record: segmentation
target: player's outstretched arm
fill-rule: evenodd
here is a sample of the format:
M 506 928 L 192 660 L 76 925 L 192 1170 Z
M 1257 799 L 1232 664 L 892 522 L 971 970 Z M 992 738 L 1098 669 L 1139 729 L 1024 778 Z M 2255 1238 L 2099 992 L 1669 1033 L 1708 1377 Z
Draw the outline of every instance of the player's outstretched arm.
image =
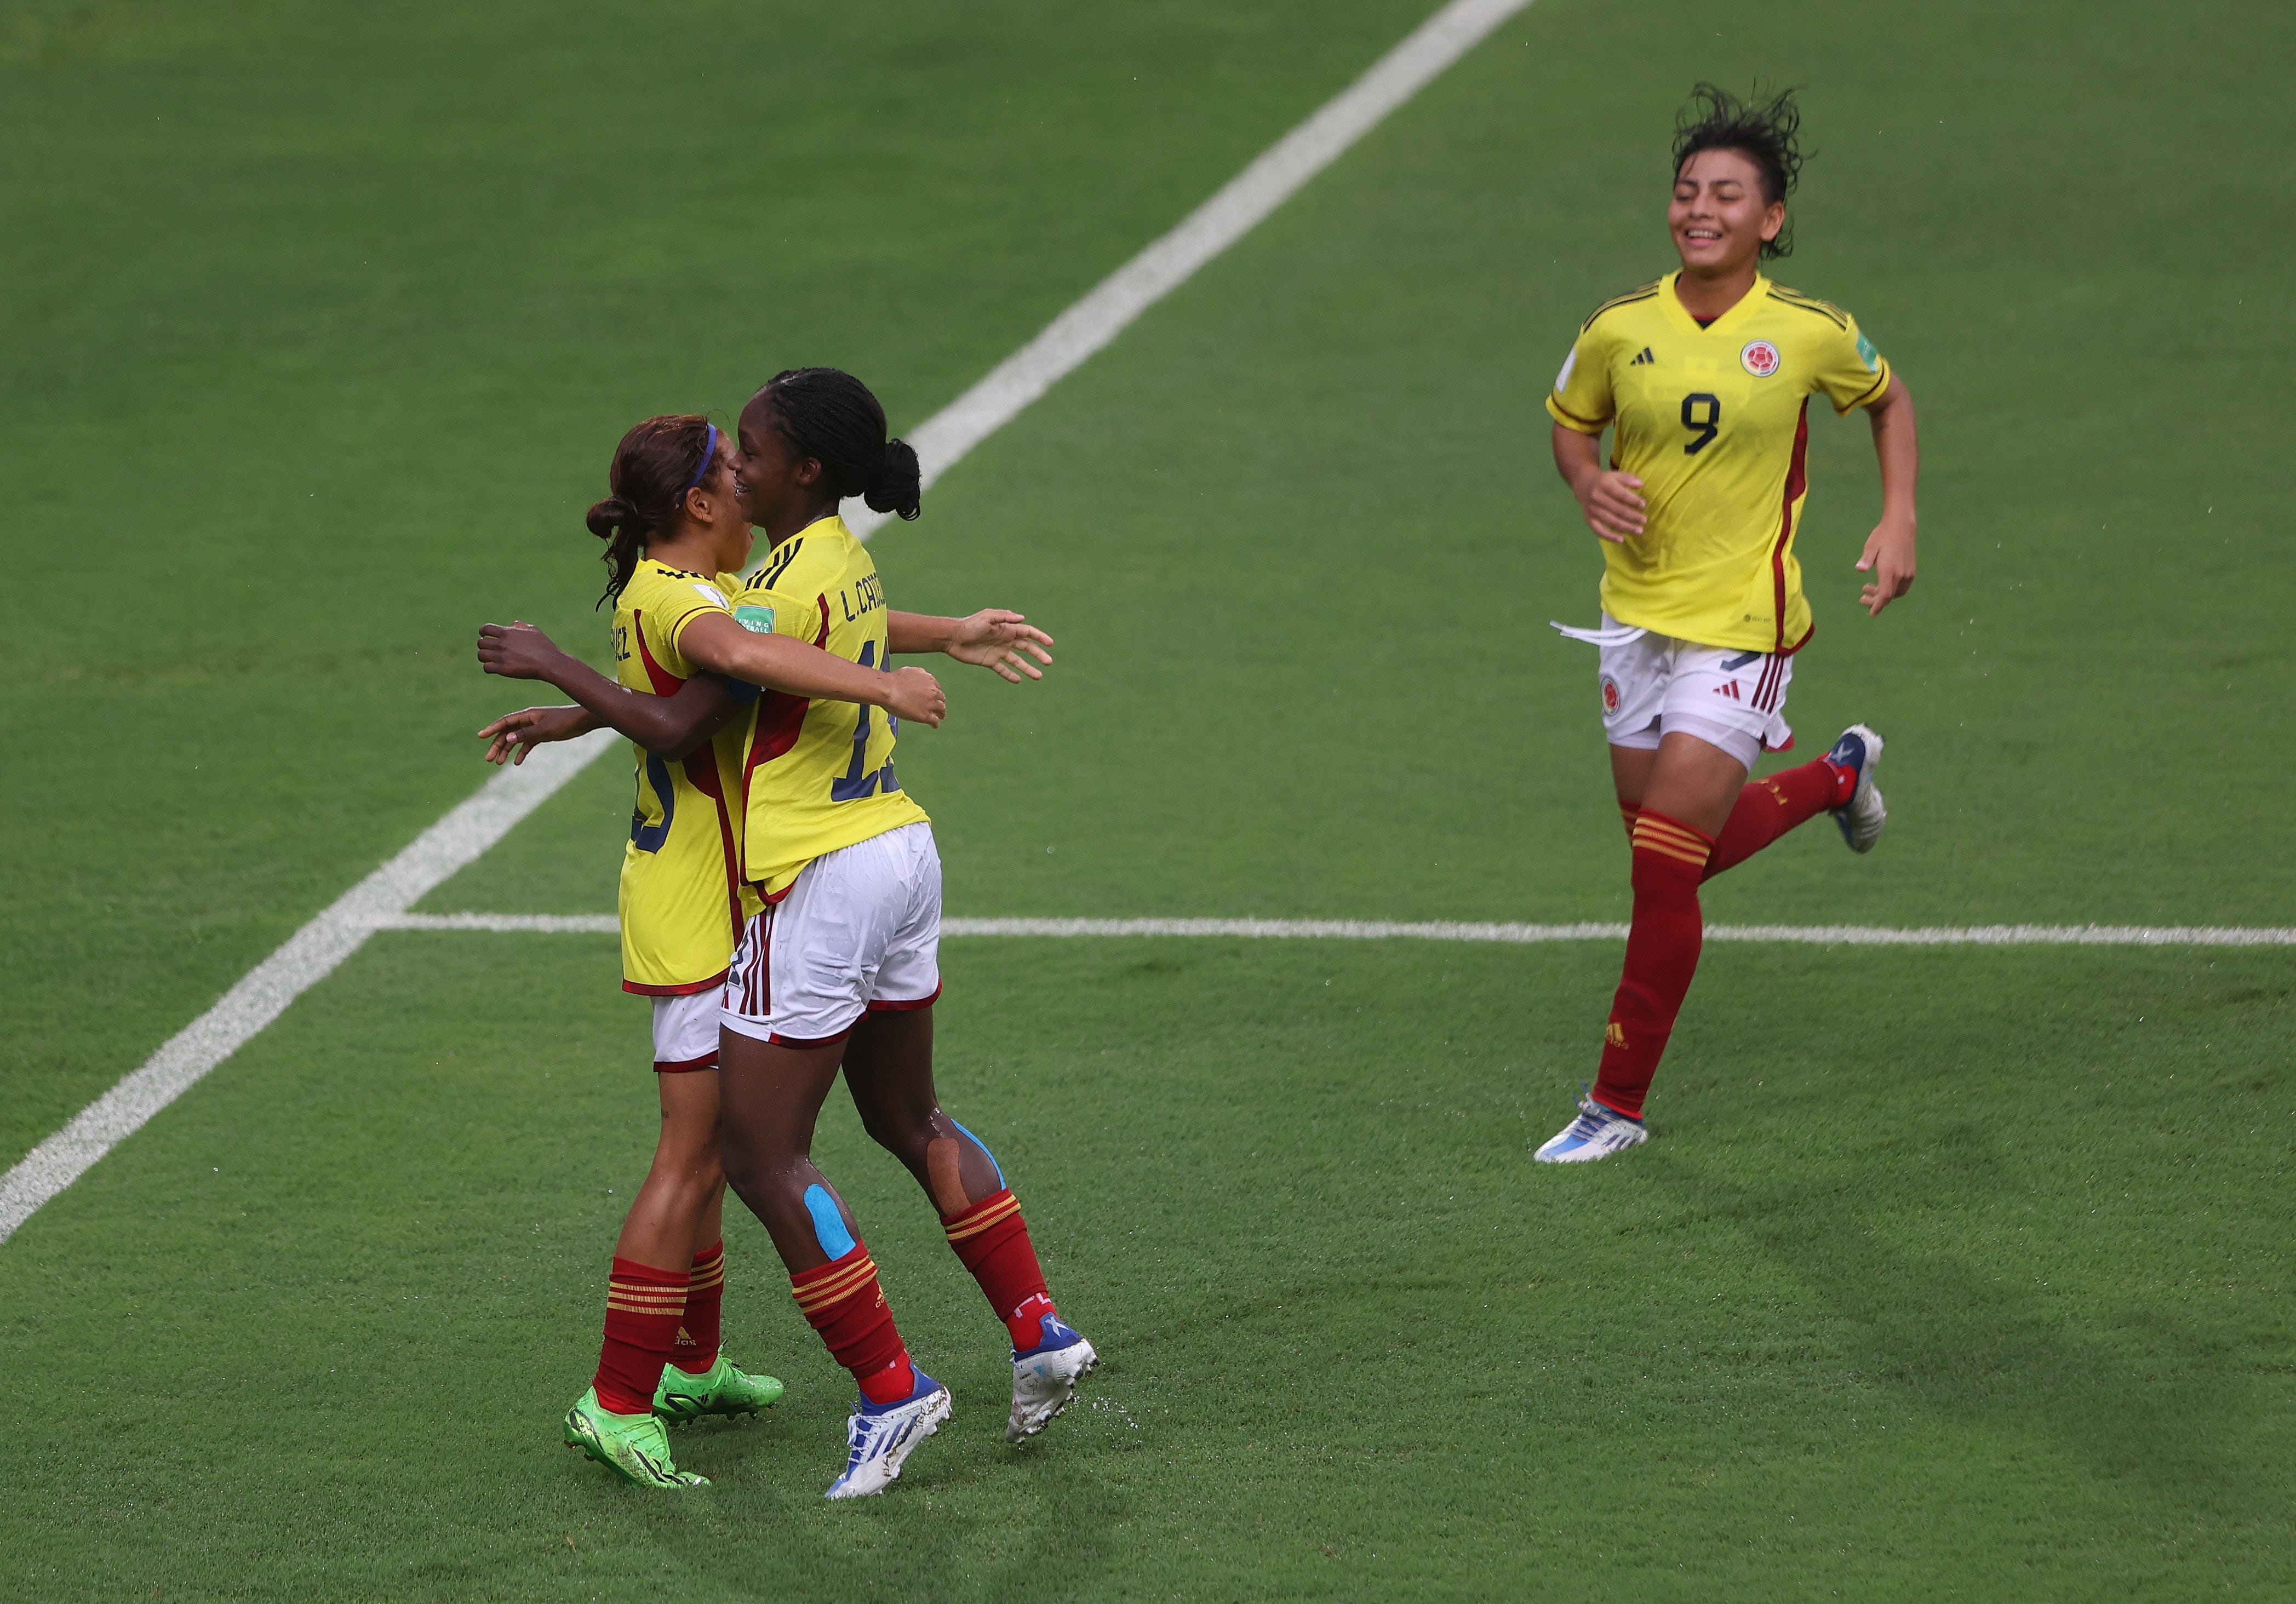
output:
M 1861 600 L 1874 617 L 1909 590 L 1915 576 L 1915 493 L 1919 460 L 1915 410 L 1909 394 L 1894 373 L 1881 397 L 1867 407 L 1884 492 L 1882 518 L 1867 540 L 1855 568 L 1874 579 L 1863 587 Z
M 681 760 L 702 745 L 742 703 L 729 688 L 710 675 L 693 675 L 671 698 L 658 697 L 623 686 L 557 648 L 545 633 L 529 625 L 482 626 L 478 648 L 479 659 L 488 673 L 513 678 L 539 680 L 554 685 L 578 702 L 589 723 L 536 740 L 563 739 L 600 726 L 611 728 L 647 749 L 672 760 Z M 480 732 L 484 736 L 525 716 L 513 715 Z M 490 761 L 501 761 L 489 748 Z M 523 762 L 523 744 L 517 759 Z
M 701 615 L 686 625 L 678 647 L 689 660 L 718 673 L 779 692 L 812 700 L 840 700 L 883 708 L 900 718 L 938 727 L 946 714 L 946 700 L 935 677 L 921 668 L 906 667 L 890 672 L 861 666 L 791 636 L 752 634 L 724 613 Z
M 1599 438 L 1557 423 L 1553 426 L 1553 454 L 1559 473 L 1578 501 L 1587 527 L 1603 539 L 1621 543 L 1644 531 L 1646 520 L 1646 504 L 1640 493 L 1644 482 L 1633 474 L 1602 467 Z
M 1055 643 L 1047 634 L 1026 623 L 1023 614 L 1004 609 L 985 609 L 964 618 L 888 611 L 888 650 L 903 653 L 940 652 L 969 664 L 988 667 L 1012 683 L 1044 677 L 1037 663 L 1051 667 L 1054 660 L 1046 649 Z

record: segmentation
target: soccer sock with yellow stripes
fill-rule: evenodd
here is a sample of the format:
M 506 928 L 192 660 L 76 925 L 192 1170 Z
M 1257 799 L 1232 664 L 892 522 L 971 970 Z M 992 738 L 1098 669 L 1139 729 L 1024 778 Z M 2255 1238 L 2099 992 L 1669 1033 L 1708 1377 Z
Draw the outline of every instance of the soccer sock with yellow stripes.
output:
M 830 1263 L 790 1275 L 793 1297 L 837 1363 L 851 1371 L 863 1395 L 873 1404 L 884 1404 L 906 1397 L 915 1386 L 914 1367 L 878 1282 L 877 1270 L 864 1243 L 857 1241 L 850 1250 Z
M 1857 772 L 1824 757 L 1745 784 L 1718 837 L 1702 875 L 1708 880 L 1740 863 L 1796 827 L 1824 812 L 1845 804 L 1856 789 Z
M 721 1344 L 722 1297 L 725 1276 L 724 1245 L 722 1240 L 693 1256 L 684 1314 L 671 1359 L 682 1371 L 693 1375 L 707 1374 L 716 1364 Z
M 947 1243 L 979 1282 L 995 1313 L 1006 1326 L 1016 1352 L 1037 1347 L 1044 1341 L 1040 1320 L 1055 1313 L 1019 1202 L 1007 1187 L 943 1220 Z
M 686 1302 L 689 1272 L 660 1269 L 617 1256 L 612 1261 L 601 1358 L 593 1383 L 602 1407 L 618 1414 L 650 1413 L 663 1368 L 672 1354 Z
M 1633 912 L 1621 981 L 1616 992 L 1592 1097 L 1604 1107 L 1633 1118 L 1641 1118 L 1644 1101 L 1695 970 L 1702 942 L 1702 916 L 1697 895 L 1701 878 L 1715 842 L 1702 832 L 1644 806 L 1634 825 Z

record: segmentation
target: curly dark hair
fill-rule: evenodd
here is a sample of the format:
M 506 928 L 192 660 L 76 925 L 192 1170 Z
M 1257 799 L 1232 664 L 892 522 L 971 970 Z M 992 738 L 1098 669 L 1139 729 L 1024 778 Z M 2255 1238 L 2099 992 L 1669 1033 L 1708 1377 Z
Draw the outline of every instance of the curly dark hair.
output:
M 1759 83 L 1745 101 L 1710 83 L 1702 82 L 1693 86 L 1691 102 L 1677 115 L 1673 148 L 1673 173 L 1678 177 L 1688 159 L 1703 151 L 1720 149 L 1737 151 L 1754 163 L 1760 174 L 1767 201 L 1784 203 L 1794 188 L 1806 156 L 1798 143 L 1801 115 L 1792 87 L 1765 98 Z M 1759 254 L 1764 261 L 1789 256 L 1792 249 L 1792 223 L 1790 216 L 1775 240 L 1763 242 Z

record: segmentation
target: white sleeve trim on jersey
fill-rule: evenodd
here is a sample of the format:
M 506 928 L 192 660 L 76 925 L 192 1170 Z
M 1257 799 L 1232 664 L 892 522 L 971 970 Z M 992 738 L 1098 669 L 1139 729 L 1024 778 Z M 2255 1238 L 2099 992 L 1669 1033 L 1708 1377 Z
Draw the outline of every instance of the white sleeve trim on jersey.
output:
M 1578 352 L 1575 343 L 1565 359 L 1553 385 L 1556 394 L 1562 394 L 1573 371 Z

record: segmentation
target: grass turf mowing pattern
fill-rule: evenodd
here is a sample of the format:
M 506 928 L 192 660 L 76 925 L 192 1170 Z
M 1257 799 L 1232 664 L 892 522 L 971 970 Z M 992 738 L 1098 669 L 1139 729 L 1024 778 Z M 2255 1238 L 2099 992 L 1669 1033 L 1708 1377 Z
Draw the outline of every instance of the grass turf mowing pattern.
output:
M 945 404 L 1357 74 L 1423 14 L 1405 0 L 1075 8 L 1013 0 L 931 16 L 899 4 L 696 4 L 666 14 L 623 4 L 75 4 L 13 7 L 0 21 L 0 97 L 13 135 L 0 150 L 0 271 L 9 284 L 0 413 L 18 472 L 0 555 L 40 601 L 18 608 L 0 739 L 29 765 L 0 871 L 0 1037 L 8 1043 L 0 1161 L 11 1163 L 179 1029 L 308 918 L 473 788 L 472 732 L 505 698 L 472 668 L 478 624 L 520 615 L 584 645 L 600 641 L 598 546 L 580 524 L 620 433 L 649 412 L 734 407 L 773 371 L 826 359 L 862 372 L 905 424 Z M 132 598 L 133 619 L 91 625 L 94 598 Z
M 2292 1022 L 2284 965 L 2260 954 L 1923 952 L 1880 975 L 1861 952 L 1715 953 L 1653 1105 L 1654 1142 L 1616 1164 L 1558 1171 L 1526 1158 L 1567 1109 L 1587 993 L 1605 985 L 1616 952 L 1235 942 L 954 943 L 941 1030 L 944 1096 L 999 1154 L 1029 1213 L 1057 1297 L 1108 1358 L 1078 1406 L 1026 1451 L 1001 1441 L 1007 1372 L 996 1328 L 912 1183 L 832 1099 L 820 1154 L 864 1227 L 914 1351 L 956 1391 L 957 1413 L 891 1495 L 856 1509 L 824 1505 L 849 1389 L 794 1311 L 762 1233 L 742 1218 L 729 1240 L 729 1351 L 792 1387 L 765 1420 L 677 1432 L 680 1461 L 718 1479 L 695 1495 L 640 1494 L 559 1447 L 554 1420 L 589 1374 L 610 1236 L 646 1152 L 644 1007 L 584 983 L 592 938 L 386 936 L 11 1244 L 0 1342 L 12 1493 L 0 1508 L 0 1592 L 58 1599 L 162 1596 L 463 1598 L 1500 1596 L 1685 1598 L 2172 1595 L 2294 1580 L 2283 1467 L 2296 1446 L 2280 1203 L 2290 1159 L 2280 1049 Z M 2027 1092 L 2008 1117 L 1985 1066 L 2023 1064 Z M 519 1002 L 548 997 L 559 1011 L 537 1032 Z

